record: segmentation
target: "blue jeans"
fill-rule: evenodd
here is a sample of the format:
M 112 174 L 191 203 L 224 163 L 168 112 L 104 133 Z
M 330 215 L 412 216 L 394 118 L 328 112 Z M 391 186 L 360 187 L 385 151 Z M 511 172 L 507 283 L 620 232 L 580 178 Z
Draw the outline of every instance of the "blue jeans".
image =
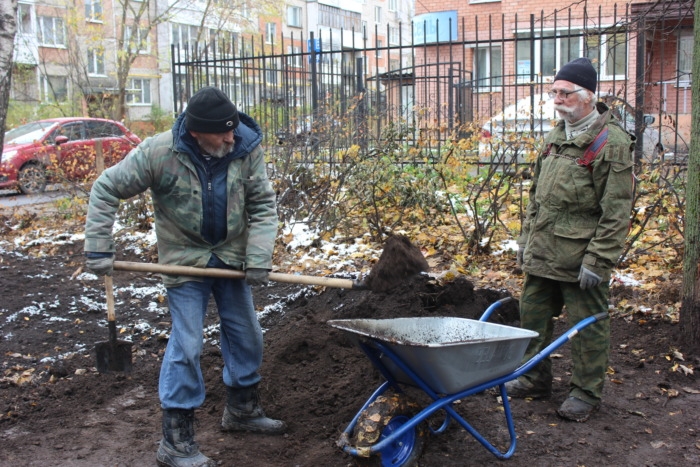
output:
M 171 335 L 162 362 L 159 383 L 159 394 L 162 409 L 192 409 L 201 406 L 205 398 L 205 387 L 200 365 L 200 358 L 203 345 L 203 327 L 209 298 L 213 293 L 220 320 L 220 342 L 224 363 L 223 378 L 225 385 L 233 387 L 247 387 L 258 383 L 260 379 L 258 371 L 262 361 L 263 343 L 262 332 L 254 308 L 250 286 L 242 279 L 207 278 L 202 281 L 192 281 L 167 289 L 172 325 Z M 207 267 L 226 267 L 213 255 Z

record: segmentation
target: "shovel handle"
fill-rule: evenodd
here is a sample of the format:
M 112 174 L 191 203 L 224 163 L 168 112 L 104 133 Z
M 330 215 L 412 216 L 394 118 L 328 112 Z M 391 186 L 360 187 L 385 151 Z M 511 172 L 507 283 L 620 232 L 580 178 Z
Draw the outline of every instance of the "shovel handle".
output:
M 107 308 L 107 313 L 108 321 L 113 322 L 116 320 L 115 313 L 115 306 L 113 286 L 113 278 L 108 275 L 104 276 L 105 289 Z
M 198 276 L 241 279 L 245 279 L 245 272 L 238 270 L 215 268 L 200 268 L 188 266 L 170 265 L 150 263 L 115 261 L 114 266 L 115 270 L 158 273 L 172 275 Z M 345 279 L 311 276 L 277 273 L 272 272 L 268 275 L 270 280 L 279 282 L 308 285 L 315 285 L 336 288 L 343 288 L 347 289 L 362 288 L 361 285 L 350 279 Z

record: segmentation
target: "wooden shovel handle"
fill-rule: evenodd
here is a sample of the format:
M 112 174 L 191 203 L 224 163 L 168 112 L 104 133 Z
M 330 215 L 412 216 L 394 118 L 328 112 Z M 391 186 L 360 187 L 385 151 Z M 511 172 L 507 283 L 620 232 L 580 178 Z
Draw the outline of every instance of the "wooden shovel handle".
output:
M 116 320 L 115 313 L 115 306 L 113 286 L 113 280 L 111 276 L 105 274 L 104 278 L 107 309 L 107 313 L 108 321 L 114 322 Z
M 188 266 L 169 265 L 161 264 L 115 261 L 114 266 L 115 270 L 158 273 L 172 275 L 197 276 L 244 279 L 245 277 L 245 272 L 237 270 L 214 268 L 199 268 Z M 277 273 L 271 272 L 268 279 L 278 282 L 308 285 L 315 285 L 336 288 L 343 288 L 347 289 L 358 288 L 363 288 L 362 285 L 350 279 L 345 279 Z

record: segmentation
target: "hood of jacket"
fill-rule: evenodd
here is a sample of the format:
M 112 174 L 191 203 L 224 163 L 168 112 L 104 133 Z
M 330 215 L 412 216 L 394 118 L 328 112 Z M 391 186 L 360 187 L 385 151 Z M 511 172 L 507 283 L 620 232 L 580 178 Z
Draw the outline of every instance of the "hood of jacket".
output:
M 234 131 L 234 136 L 235 142 L 232 151 L 225 158 L 229 160 L 240 158 L 248 154 L 263 141 L 263 134 L 262 130 L 256 121 L 245 113 L 239 112 L 240 123 Z M 183 152 L 194 155 L 199 153 L 196 140 L 190 134 L 185 125 L 185 113 L 183 112 L 175 121 L 172 128 L 173 140 L 173 148 L 179 152 Z

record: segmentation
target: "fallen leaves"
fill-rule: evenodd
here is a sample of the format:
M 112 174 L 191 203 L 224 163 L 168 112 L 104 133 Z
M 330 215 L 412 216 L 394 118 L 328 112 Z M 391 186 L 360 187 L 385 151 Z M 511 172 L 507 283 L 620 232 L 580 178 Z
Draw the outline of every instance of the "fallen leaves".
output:
M 25 384 L 30 383 L 34 380 L 36 368 L 24 368 L 15 366 L 4 371 L 4 376 L 0 378 L 0 382 L 8 382 L 17 386 L 21 386 Z

